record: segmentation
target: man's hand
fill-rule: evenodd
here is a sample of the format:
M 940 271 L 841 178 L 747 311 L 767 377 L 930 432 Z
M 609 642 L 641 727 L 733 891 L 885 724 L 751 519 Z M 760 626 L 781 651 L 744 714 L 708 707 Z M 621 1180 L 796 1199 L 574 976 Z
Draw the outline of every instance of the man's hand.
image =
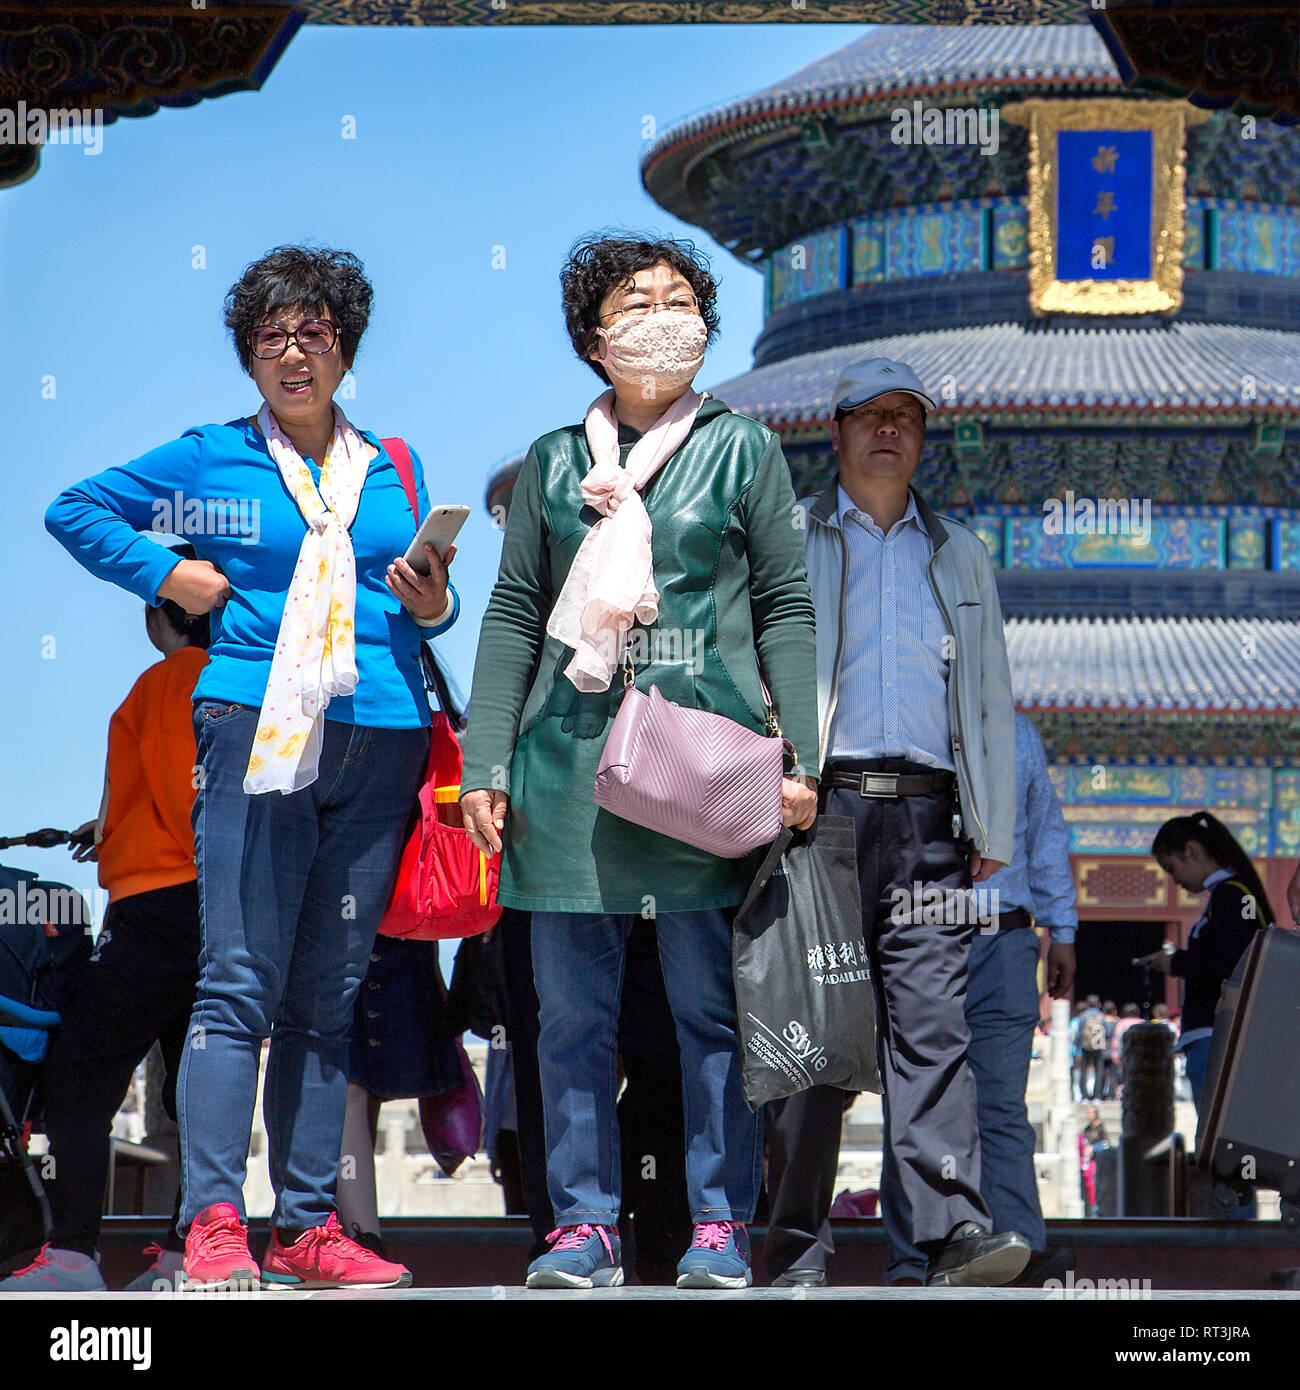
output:
M 493 854 L 499 852 L 502 846 L 502 837 L 509 801 L 507 793 L 499 790 L 473 790 L 463 794 L 460 800 L 464 827 L 471 841 L 482 853 Z
M 782 819 L 785 826 L 800 830 L 808 829 L 816 818 L 818 801 L 815 780 L 802 777 L 782 777 Z
M 972 851 L 968 860 L 972 883 L 979 883 L 985 881 L 999 870 L 1006 867 L 1006 863 L 988 858 L 984 858 Z
M 181 559 L 174 567 L 158 590 L 158 597 L 176 602 L 186 613 L 197 615 L 208 613 L 225 603 L 231 592 L 231 587 L 223 574 L 208 561 Z
M 1049 946 L 1046 965 L 1045 980 L 1047 992 L 1052 999 L 1067 999 L 1071 997 L 1076 973 L 1076 955 L 1074 945 L 1051 942 Z
M 1165 973 L 1169 973 L 1171 954 L 1161 950 L 1137 959 L 1136 964 Z

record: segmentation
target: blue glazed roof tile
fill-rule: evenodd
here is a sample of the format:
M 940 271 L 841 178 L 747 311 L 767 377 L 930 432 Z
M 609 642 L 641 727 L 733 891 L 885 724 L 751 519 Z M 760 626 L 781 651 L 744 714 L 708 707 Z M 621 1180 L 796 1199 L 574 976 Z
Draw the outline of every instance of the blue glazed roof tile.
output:
M 1248 619 L 1198 618 L 1052 618 L 1007 620 L 1005 627 L 1016 705 L 1025 710 L 1114 710 L 1196 714 L 1295 713 L 1300 694 L 1300 622 Z
M 1006 26 L 992 25 L 948 26 L 915 25 L 879 26 L 862 37 L 746 99 L 750 104 L 790 97 L 800 101 L 811 94 L 847 95 L 998 79 L 1053 78 L 1118 79 L 1119 74 L 1101 38 L 1089 24 L 1070 25 Z
M 878 26 L 858 40 L 810 64 L 780 82 L 698 114 L 666 130 L 645 152 L 643 168 L 652 163 L 663 151 L 687 139 L 736 120 L 807 106 L 828 106 L 847 101 L 882 100 L 894 94 L 916 95 L 951 87 L 1052 82 L 1082 82 L 1120 86 L 1120 76 L 1100 37 L 1089 24 L 1061 25 Z
M 1294 365 L 1300 358 L 1300 333 L 1227 324 L 1175 323 L 1158 329 L 1097 327 L 1043 328 L 1013 323 L 888 336 L 796 356 L 754 370 L 708 388 L 734 409 L 770 424 L 818 423 L 829 418 L 831 393 L 844 365 L 862 356 L 883 356 L 909 363 L 943 408 L 962 410 L 1006 410 L 1043 407 L 1126 409 L 1152 408 L 1244 412 L 1300 408 L 1300 387 Z M 1246 378 L 1253 382 L 1253 397 L 1242 390 Z

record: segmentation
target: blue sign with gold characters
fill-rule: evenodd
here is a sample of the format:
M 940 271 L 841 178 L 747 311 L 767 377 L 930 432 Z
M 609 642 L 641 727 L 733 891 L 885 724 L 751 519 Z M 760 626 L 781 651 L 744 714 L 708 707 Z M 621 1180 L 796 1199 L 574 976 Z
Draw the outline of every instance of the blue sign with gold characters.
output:
M 1148 279 L 1152 276 L 1152 132 L 1148 130 L 1058 130 L 1057 135 L 1058 164 L 1057 278 L 1061 280 Z
M 1182 101 L 1093 97 L 1073 99 L 1032 99 L 1003 106 L 1002 119 L 1028 128 L 1030 136 L 1028 179 L 1029 304 L 1035 314 L 1074 313 L 1091 315 L 1173 313 L 1182 303 L 1183 255 L 1186 215 L 1184 151 L 1186 127 L 1208 118 L 1208 114 Z

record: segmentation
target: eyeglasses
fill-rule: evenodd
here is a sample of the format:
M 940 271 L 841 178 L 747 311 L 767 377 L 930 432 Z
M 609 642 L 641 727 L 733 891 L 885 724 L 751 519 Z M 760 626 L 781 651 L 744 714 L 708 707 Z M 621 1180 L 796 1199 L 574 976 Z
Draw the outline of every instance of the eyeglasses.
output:
M 687 312 L 699 312 L 699 301 L 693 294 L 682 293 L 674 295 L 669 301 L 639 303 L 599 316 L 598 322 L 624 315 L 635 318 L 643 318 L 662 309 L 670 309 Z
M 925 414 L 919 405 L 906 405 L 890 409 L 883 409 L 879 407 L 865 405 L 844 411 L 844 415 L 863 420 L 873 427 L 878 427 L 886 418 L 895 423 L 914 425 L 922 423 Z
M 253 329 L 250 334 L 250 348 L 254 357 L 263 360 L 277 359 L 285 353 L 290 341 L 294 341 L 304 354 L 320 355 L 327 352 L 334 346 L 337 339 L 337 328 L 330 320 L 310 319 L 302 322 L 291 332 L 276 326 L 263 326 Z

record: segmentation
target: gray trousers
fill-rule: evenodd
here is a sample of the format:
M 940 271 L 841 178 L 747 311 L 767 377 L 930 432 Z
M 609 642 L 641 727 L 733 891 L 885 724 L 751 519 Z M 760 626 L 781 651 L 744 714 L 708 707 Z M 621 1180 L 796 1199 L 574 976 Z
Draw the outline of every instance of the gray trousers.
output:
M 965 1058 L 971 1035 L 965 1017 L 965 992 L 973 926 L 924 920 L 926 913 L 911 910 L 912 884 L 955 889 L 970 886 L 968 865 L 951 832 L 952 796 L 943 792 L 892 799 L 862 798 L 855 789 L 830 787 L 821 792 L 821 812 L 854 818 L 865 937 L 869 945 L 877 1000 L 878 1051 L 885 1096 L 885 1153 L 893 1176 L 881 1193 L 887 1229 L 907 1234 L 909 1249 L 940 1243 L 956 1226 L 969 1219 L 991 1228 L 992 1218 L 980 1194 L 981 1170 L 975 1083 Z M 789 1267 L 823 1267 L 831 1246 L 826 1205 L 819 1204 L 834 1182 L 842 1092 L 817 1087 L 777 1116 L 770 1161 L 792 1152 L 803 1156 L 794 1164 L 771 1161 L 769 1180 L 772 1216 L 768 1240 L 769 1264 L 775 1274 Z M 872 761 L 870 769 L 887 772 L 923 772 L 928 770 L 898 759 Z M 802 1122 L 812 1133 L 791 1136 Z
M 1033 1157 L 1035 1140 L 1024 1102 L 1039 998 L 1036 972 L 1040 951 L 1035 933 L 1021 929 L 973 936 L 965 1012 L 971 1035 L 967 1061 L 975 1077 L 981 1148 L 981 1193 L 992 1215 L 994 1232 L 1019 1231 L 1036 1251 L 1046 1249 L 1046 1228 L 1039 1203 Z M 825 1269 L 834 1248 L 829 1218 L 839 1154 L 843 1093 L 830 1087 L 817 1087 L 768 1106 L 770 1222 L 767 1244 L 768 1267 L 773 1276 L 793 1267 Z M 924 1277 L 926 1259 L 907 1234 L 906 1199 L 900 1189 L 896 1165 L 886 1151 L 885 1180 L 891 1196 L 882 1209 L 891 1255 L 888 1271 L 891 1280 Z

